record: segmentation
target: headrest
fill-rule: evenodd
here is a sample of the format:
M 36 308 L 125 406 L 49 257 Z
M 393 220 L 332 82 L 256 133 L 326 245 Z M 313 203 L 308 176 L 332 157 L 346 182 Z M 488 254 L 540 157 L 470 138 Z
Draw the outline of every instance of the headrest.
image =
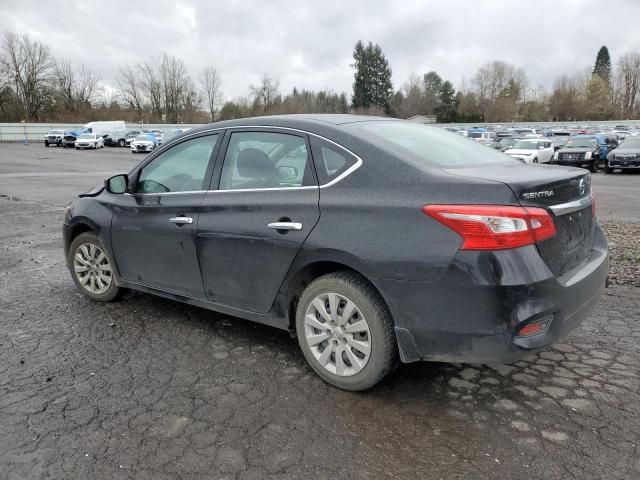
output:
M 237 170 L 239 175 L 245 178 L 271 178 L 275 173 L 275 165 L 264 151 L 254 148 L 247 148 L 240 151 L 237 158 Z

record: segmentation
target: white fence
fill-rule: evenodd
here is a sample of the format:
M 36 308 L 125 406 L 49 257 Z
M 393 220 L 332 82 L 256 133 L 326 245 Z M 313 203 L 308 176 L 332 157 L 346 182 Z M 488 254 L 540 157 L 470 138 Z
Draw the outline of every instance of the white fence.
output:
M 86 122 L 82 124 L 60 123 L 0 123 L 0 142 L 43 142 L 44 135 L 51 130 L 81 130 Z M 178 128 L 192 128 L 200 126 L 199 124 L 128 124 L 126 129 L 155 129 L 168 130 Z

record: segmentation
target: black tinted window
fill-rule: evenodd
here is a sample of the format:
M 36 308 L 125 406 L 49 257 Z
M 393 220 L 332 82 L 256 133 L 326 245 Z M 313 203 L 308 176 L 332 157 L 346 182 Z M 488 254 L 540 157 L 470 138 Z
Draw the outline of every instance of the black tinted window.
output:
M 219 190 L 246 189 L 286 188 L 315 185 L 305 139 L 299 136 L 273 132 L 237 132 L 232 134 L 226 152 L 220 180 Z
M 356 158 L 343 149 L 331 143 L 316 137 L 311 137 L 311 144 L 317 173 L 320 185 L 322 185 L 330 182 L 347 170 L 357 162 Z

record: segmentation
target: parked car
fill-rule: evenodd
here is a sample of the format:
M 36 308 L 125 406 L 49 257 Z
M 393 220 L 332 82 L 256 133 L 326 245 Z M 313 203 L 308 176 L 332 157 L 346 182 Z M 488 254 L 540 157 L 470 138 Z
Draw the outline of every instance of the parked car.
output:
M 553 157 L 554 153 L 553 143 L 547 139 L 522 139 L 517 142 L 509 149 L 503 152 L 513 157 L 521 159 L 526 163 L 550 163 Z
M 150 134 L 156 137 L 157 145 L 163 144 L 162 143 L 164 137 L 164 133 L 161 130 L 157 129 L 153 129 L 151 130 L 147 130 L 143 131 L 143 133 Z
M 105 135 L 104 140 L 105 146 L 114 147 L 125 147 L 128 133 L 129 132 L 119 131 L 117 132 L 111 132 Z
M 131 130 L 126 133 L 125 138 L 125 146 L 130 147 L 131 142 L 133 142 L 137 136 L 141 135 L 143 134 L 142 130 Z
M 547 168 L 526 164 L 445 130 L 401 120 L 344 115 L 266 117 L 226 121 L 191 130 L 156 149 L 128 174 L 112 176 L 102 185 L 82 195 L 65 210 L 63 232 L 66 259 L 74 281 L 81 292 L 96 301 L 113 301 L 123 289 L 139 290 L 287 330 L 296 336 L 306 360 L 322 379 L 345 390 L 369 389 L 392 371 L 398 360 L 409 362 L 421 360 L 476 363 L 511 362 L 564 337 L 589 315 L 603 292 L 608 271 L 608 243 L 595 217 L 589 173 L 577 168 Z
M 44 143 L 45 147 L 49 147 L 51 145 L 62 146 L 63 139 L 65 132 L 64 130 L 50 130 L 44 137 Z
M 476 141 L 486 143 L 494 141 L 496 138 L 496 133 L 494 132 L 488 131 L 484 129 L 470 129 L 467 133 L 467 137 Z
M 606 173 L 612 173 L 614 169 L 621 169 L 625 170 L 640 169 L 640 137 L 636 136 L 627 136 L 622 144 L 615 148 L 608 154 L 606 164 L 604 169 Z
M 582 135 L 578 135 L 573 137 L 566 143 L 565 147 L 555 152 L 552 163 L 560 165 L 581 167 L 585 166 L 595 173 L 598 169 L 600 152 L 600 146 L 597 140 L 594 136 Z
M 122 132 L 126 130 L 125 121 L 93 121 L 95 122 L 90 122 L 84 125 L 85 133 L 94 133 L 99 135 L 103 135 L 109 132 L 121 131 Z
M 75 143 L 75 148 L 78 149 L 88 148 L 92 148 L 96 149 L 104 147 L 104 142 L 103 138 L 99 135 L 94 133 L 84 133 L 79 135 Z
M 513 147 L 517 142 L 521 140 L 521 138 L 519 137 L 504 137 L 500 139 L 494 144 L 494 148 L 503 152 Z
M 143 134 L 135 137 L 135 139 L 131 142 L 130 146 L 132 153 L 146 153 L 151 151 L 158 146 L 158 142 L 156 138 L 153 134 Z
M 75 147 L 75 143 L 78 137 L 78 133 L 70 131 L 66 131 L 63 137 L 62 142 L 62 146 L 65 148 L 70 148 Z

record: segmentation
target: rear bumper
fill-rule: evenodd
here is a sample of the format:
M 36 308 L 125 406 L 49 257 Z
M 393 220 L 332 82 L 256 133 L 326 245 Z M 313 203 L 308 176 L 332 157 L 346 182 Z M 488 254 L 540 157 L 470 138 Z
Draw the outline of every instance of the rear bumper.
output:
M 590 314 L 603 292 L 608 274 L 608 245 L 602 229 L 597 225 L 592 249 L 588 258 L 575 268 L 556 278 L 540 257 L 536 248 L 532 246 L 497 252 L 459 252 L 445 275 L 435 283 L 379 280 L 379 285 L 395 320 L 395 330 L 402 361 L 409 362 L 421 360 L 478 363 L 506 363 L 515 361 L 532 351 L 539 350 L 564 337 L 577 326 Z M 524 326 L 543 319 L 552 319 L 544 333 L 527 337 L 517 337 L 517 332 Z

